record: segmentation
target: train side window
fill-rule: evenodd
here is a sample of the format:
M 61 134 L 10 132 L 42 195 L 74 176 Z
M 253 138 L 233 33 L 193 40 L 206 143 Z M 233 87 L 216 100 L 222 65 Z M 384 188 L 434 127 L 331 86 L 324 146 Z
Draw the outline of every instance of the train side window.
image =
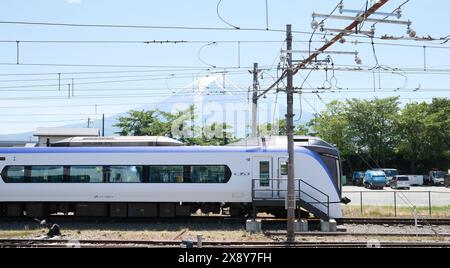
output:
M 73 183 L 102 183 L 103 181 L 103 166 L 72 166 L 70 167 L 69 168 L 69 181 Z
M 143 174 L 144 168 L 143 166 L 110 166 L 109 169 L 109 180 L 107 180 L 111 183 L 136 183 L 143 182 L 144 178 Z
M 231 176 L 231 170 L 227 166 L 223 165 L 186 165 L 182 166 L 149 166 L 149 182 L 152 183 L 227 183 Z
M 281 161 L 280 164 L 280 175 L 283 176 L 287 176 L 288 174 L 288 162 L 286 161 Z
M 33 183 L 61 183 L 63 182 L 64 174 L 64 170 L 63 166 L 31 166 L 30 169 L 30 182 Z
M 150 183 L 183 183 L 184 181 L 183 172 L 184 168 L 180 165 L 181 166 L 150 166 L 149 172 L 150 176 Z
M 261 187 L 270 186 L 270 162 L 268 161 L 260 161 L 259 164 L 259 173 L 260 185 Z
M 191 181 L 194 183 L 224 183 L 228 181 L 225 170 L 225 166 L 191 166 Z
M 24 183 L 25 181 L 25 166 L 8 166 L 3 170 L 2 175 L 3 181 L 6 183 Z

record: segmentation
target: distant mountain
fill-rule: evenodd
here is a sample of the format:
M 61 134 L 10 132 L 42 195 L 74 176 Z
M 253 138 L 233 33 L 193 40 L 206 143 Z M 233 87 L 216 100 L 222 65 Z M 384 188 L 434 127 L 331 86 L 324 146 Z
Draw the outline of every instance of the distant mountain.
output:
M 197 114 L 196 125 L 201 125 L 224 121 L 233 126 L 234 134 L 238 136 L 244 136 L 248 134 L 251 117 L 251 106 L 247 96 L 252 97 L 248 93 L 248 89 L 239 87 L 223 75 L 212 75 L 205 76 L 188 85 L 183 89 L 164 99 L 156 104 L 146 105 L 134 108 L 134 110 L 147 110 L 158 109 L 163 111 L 172 112 L 187 109 L 191 104 L 195 105 Z M 283 118 L 286 111 L 286 104 L 279 100 L 276 104 L 272 98 L 260 98 L 258 104 L 259 124 L 266 122 L 272 122 L 274 118 Z M 105 118 L 105 135 L 114 135 L 119 130 L 113 126 L 119 117 L 127 115 L 125 113 L 120 113 Z M 15 140 L 28 141 L 33 138 L 33 132 L 26 132 L 16 134 L 0 135 L 0 140 Z M 306 122 L 313 118 L 313 114 L 303 111 L 301 120 L 296 124 Z M 86 123 L 78 123 L 76 124 L 64 125 L 60 127 L 82 128 L 86 127 Z M 101 129 L 102 125 L 101 119 L 92 123 L 91 127 L 97 128 Z M 297 116 L 301 112 L 295 107 L 294 111 Z

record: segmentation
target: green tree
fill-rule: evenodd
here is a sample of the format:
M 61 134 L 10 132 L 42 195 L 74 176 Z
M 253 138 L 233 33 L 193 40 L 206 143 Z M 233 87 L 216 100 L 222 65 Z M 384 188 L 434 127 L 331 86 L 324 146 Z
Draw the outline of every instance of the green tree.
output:
M 263 136 L 284 136 L 287 134 L 286 129 L 286 119 L 282 119 L 280 120 L 276 120 L 274 124 L 270 123 L 265 123 L 258 126 L 258 135 Z M 307 135 L 311 134 L 309 129 L 306 125 L 299 124 L 295 126 L 294 131 L 294 135 Z
M 226 145 L 235 142 L 239 140 L 234 137 L 233 136 L 231 131 L 232 127 L 225 123 L 215 122 L 209 125 L 205 125 L 202 130 L 200 135 L 188 137 L 182 140 L 188 145 Z
M 415 103 L 406 105 L 401 111 L 398 122 L 398 127 L 399 143 L 397 148 L 398 152 L 403 158 L 409 162 L 410 166 L 409 165 L 410 172 L 415 173 L 418 162 L 429 157 L 429 152 L 431 149 L 431 140 L 432 138 L 429 134 L 428 119 L 429 121 L 429 105 L 423 102 L 424 103 Z
M 349 136 L 356 147 L 361 149 L 367 152 L 369 156 L 373 159 L 377 166 L 385 167 L 387 160 L 387 156 L 392 154 L 398 140 L 397 131 L 397 126 L 399 106 L 398 97 L 389 97 L 391 98 L 369 100 L 371 101 L 353 99 L 347 101 L 346 116 L 348 126 Z
M 180 110 L 173 113 L 158 110 L 140 111 L 130 111 L 127 116 L 118 117 L 118 123 L 113 125 L 120 128 L 119 134 L 123 136 L 165 136 L 180 140 L 188 145 L 225 145 L 237 141 L 231 132 L 231 126 L 224 123 L 215 122 L 211 124 L 202 127 L 193 125 L 196 118 L 195 112 L 195 108 L 193 105 L 185 110 Z
M 349 136 L 348 123 L 348 118 L 347 114 L 348 112 L 346 104 L 340 101 L 334 100 L 327 105 L 325 110 L 320 114 L 322 115 L 311 120 L 308 124 L 312 129 L 314 134 L 315 135 L 336 146 L 340 151 L 342 156 L 346 156 L 354 153 L 355 149 L 353 145 Z
M 141 111 L 132 110 L 128 112 L 128 116 L 122 116 L 118 118 L 118 122 L 113 126 L 120 128 L 119 134 L 122 136 L 165 136 L 167 135 L 167 122 L 164 122 L 158 110 Z
M 429 153 L 430 157 L 442 157 L 443 155 L 447 155 L 447 161 L 450 154 L 450 99 L 444 98 L 434 98 L 429 106 L 429 112 L 427 118 L 427 122 L 428 134 L 431 138 L 430 142 L 433 149 Z

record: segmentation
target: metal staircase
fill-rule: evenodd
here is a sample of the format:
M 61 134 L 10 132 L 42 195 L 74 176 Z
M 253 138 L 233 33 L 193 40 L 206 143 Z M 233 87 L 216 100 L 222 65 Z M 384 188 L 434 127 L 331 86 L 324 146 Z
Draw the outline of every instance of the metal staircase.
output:
M 295 190 L 294 190 L 296 198 L 297 206 L 302 208 L 313 214 L 316 217 L 325 220 L 329 220 L 330 204 L 330 196 L 309 183 L 301 179 L 295 179 Z M 287 184 L 287 179 L 270 179 L 268 184 L 272 187 L 262 188 L 256 187 L 259 183 L 261 179 L 252 179 L 252 198 L 254 206 L 280 206 L 284 208 L 286 206 Z M 278 187 L 273 187 L 274 185 L 278 185 Z M 266 178 L 265 182 L 267 182 Z

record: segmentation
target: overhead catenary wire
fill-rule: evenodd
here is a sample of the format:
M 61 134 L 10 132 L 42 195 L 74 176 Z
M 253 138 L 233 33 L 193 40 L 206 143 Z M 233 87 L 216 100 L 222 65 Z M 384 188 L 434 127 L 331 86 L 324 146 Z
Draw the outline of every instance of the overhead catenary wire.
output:
M 226 24 L 231 27 L 237 30 L 238 30 L 240 29 L 241 28 L 230 23 L 224 19 L 222 17 L 220 14 L 220 5 L 222 1 L 223 0 L 219 0 L 216 7 L 216 13 L 219 19 Z
M 93 24 L 71 23 L 48 22 L 26 21 L 0 21 L 0 24 L 22 25 L 33 26 L 42 26 L 65 27 L 97 28 L 136 29 L 148 29 L 171 30 L 194 30 L 217 31 L 253 31 L 276 32 L 283 33 L 286 31 L 283 29 L 278 29 L 254 28 L 238 27 L 240 28 L 226 27 L 211 27 L 201 26 L 197 27 L 193 26 L 169 26 L 147 25 L 131 25 L 109 24 Z M 434 38 L 429 37 L 425 38 L 418 38 L 414 40 L 421 41 L 442 41 L 447 39 L 441 38 Z M 313 33 L 309 31 L 301 31 L 295 30 L 291 33 L 311 35 Z M 369 38 L 368 36 L 363 34 L 359 34 L 358 37 L 363 38 Z M 330 36 L 335 36 L 331 33 L 322 33 L 325 35 Z M 382 37 L 373 37 L 379 39 L 386 39 L 386 36 Z
M 206 44 L 214 42 L 220 44 L 234 44 L 238 43 L 245 44 L 256 44 L 279 43 L 281 40 L 244 40 L 246 39 L 238 40 L 221 40 L 171 40 L 161 41 L 153 40 L 155 41 L 139 40 L 0 40 L 0 43 L 17 43 L 15 42 L 34 44 L 32 43 L 40 44 L 38 43 L 47 44 L 88 44 L 86 45 L 95 44 L 149 44 L 147 43 L 156 44 L 164 44 L 168 43 L 175 44 Z M 376 45 L 408 47 L 415 47 L 422 48 L 424 45 L 406 44 L 387 42 L 375 42 Z M 362 41 L 357 39 L 361 36 L 358 36 L 354 39 L 348 39 L 346 43 L 355 45 L 364 44 L 371 44 L 371 42 Z M 319 39 L 317 40 L 293 40 L 293 43 L 324 43 L 324 41 Z M 440 49 L 450 49 L 450 46 L 446 46 L 437 44 L 435 45 L 427 45 L 427 48 Z M 395 41 L 411 42 L 418 43 L 414 40 L 400 39 Z M 366 37 L 369 39 L 378 39 L 374 36 Z M 386 41 L 384 38 L 379 41 Z M 378 37 L 379 40 L 382 37 Z M 430 43 L 428 40 L 426 43 Z

